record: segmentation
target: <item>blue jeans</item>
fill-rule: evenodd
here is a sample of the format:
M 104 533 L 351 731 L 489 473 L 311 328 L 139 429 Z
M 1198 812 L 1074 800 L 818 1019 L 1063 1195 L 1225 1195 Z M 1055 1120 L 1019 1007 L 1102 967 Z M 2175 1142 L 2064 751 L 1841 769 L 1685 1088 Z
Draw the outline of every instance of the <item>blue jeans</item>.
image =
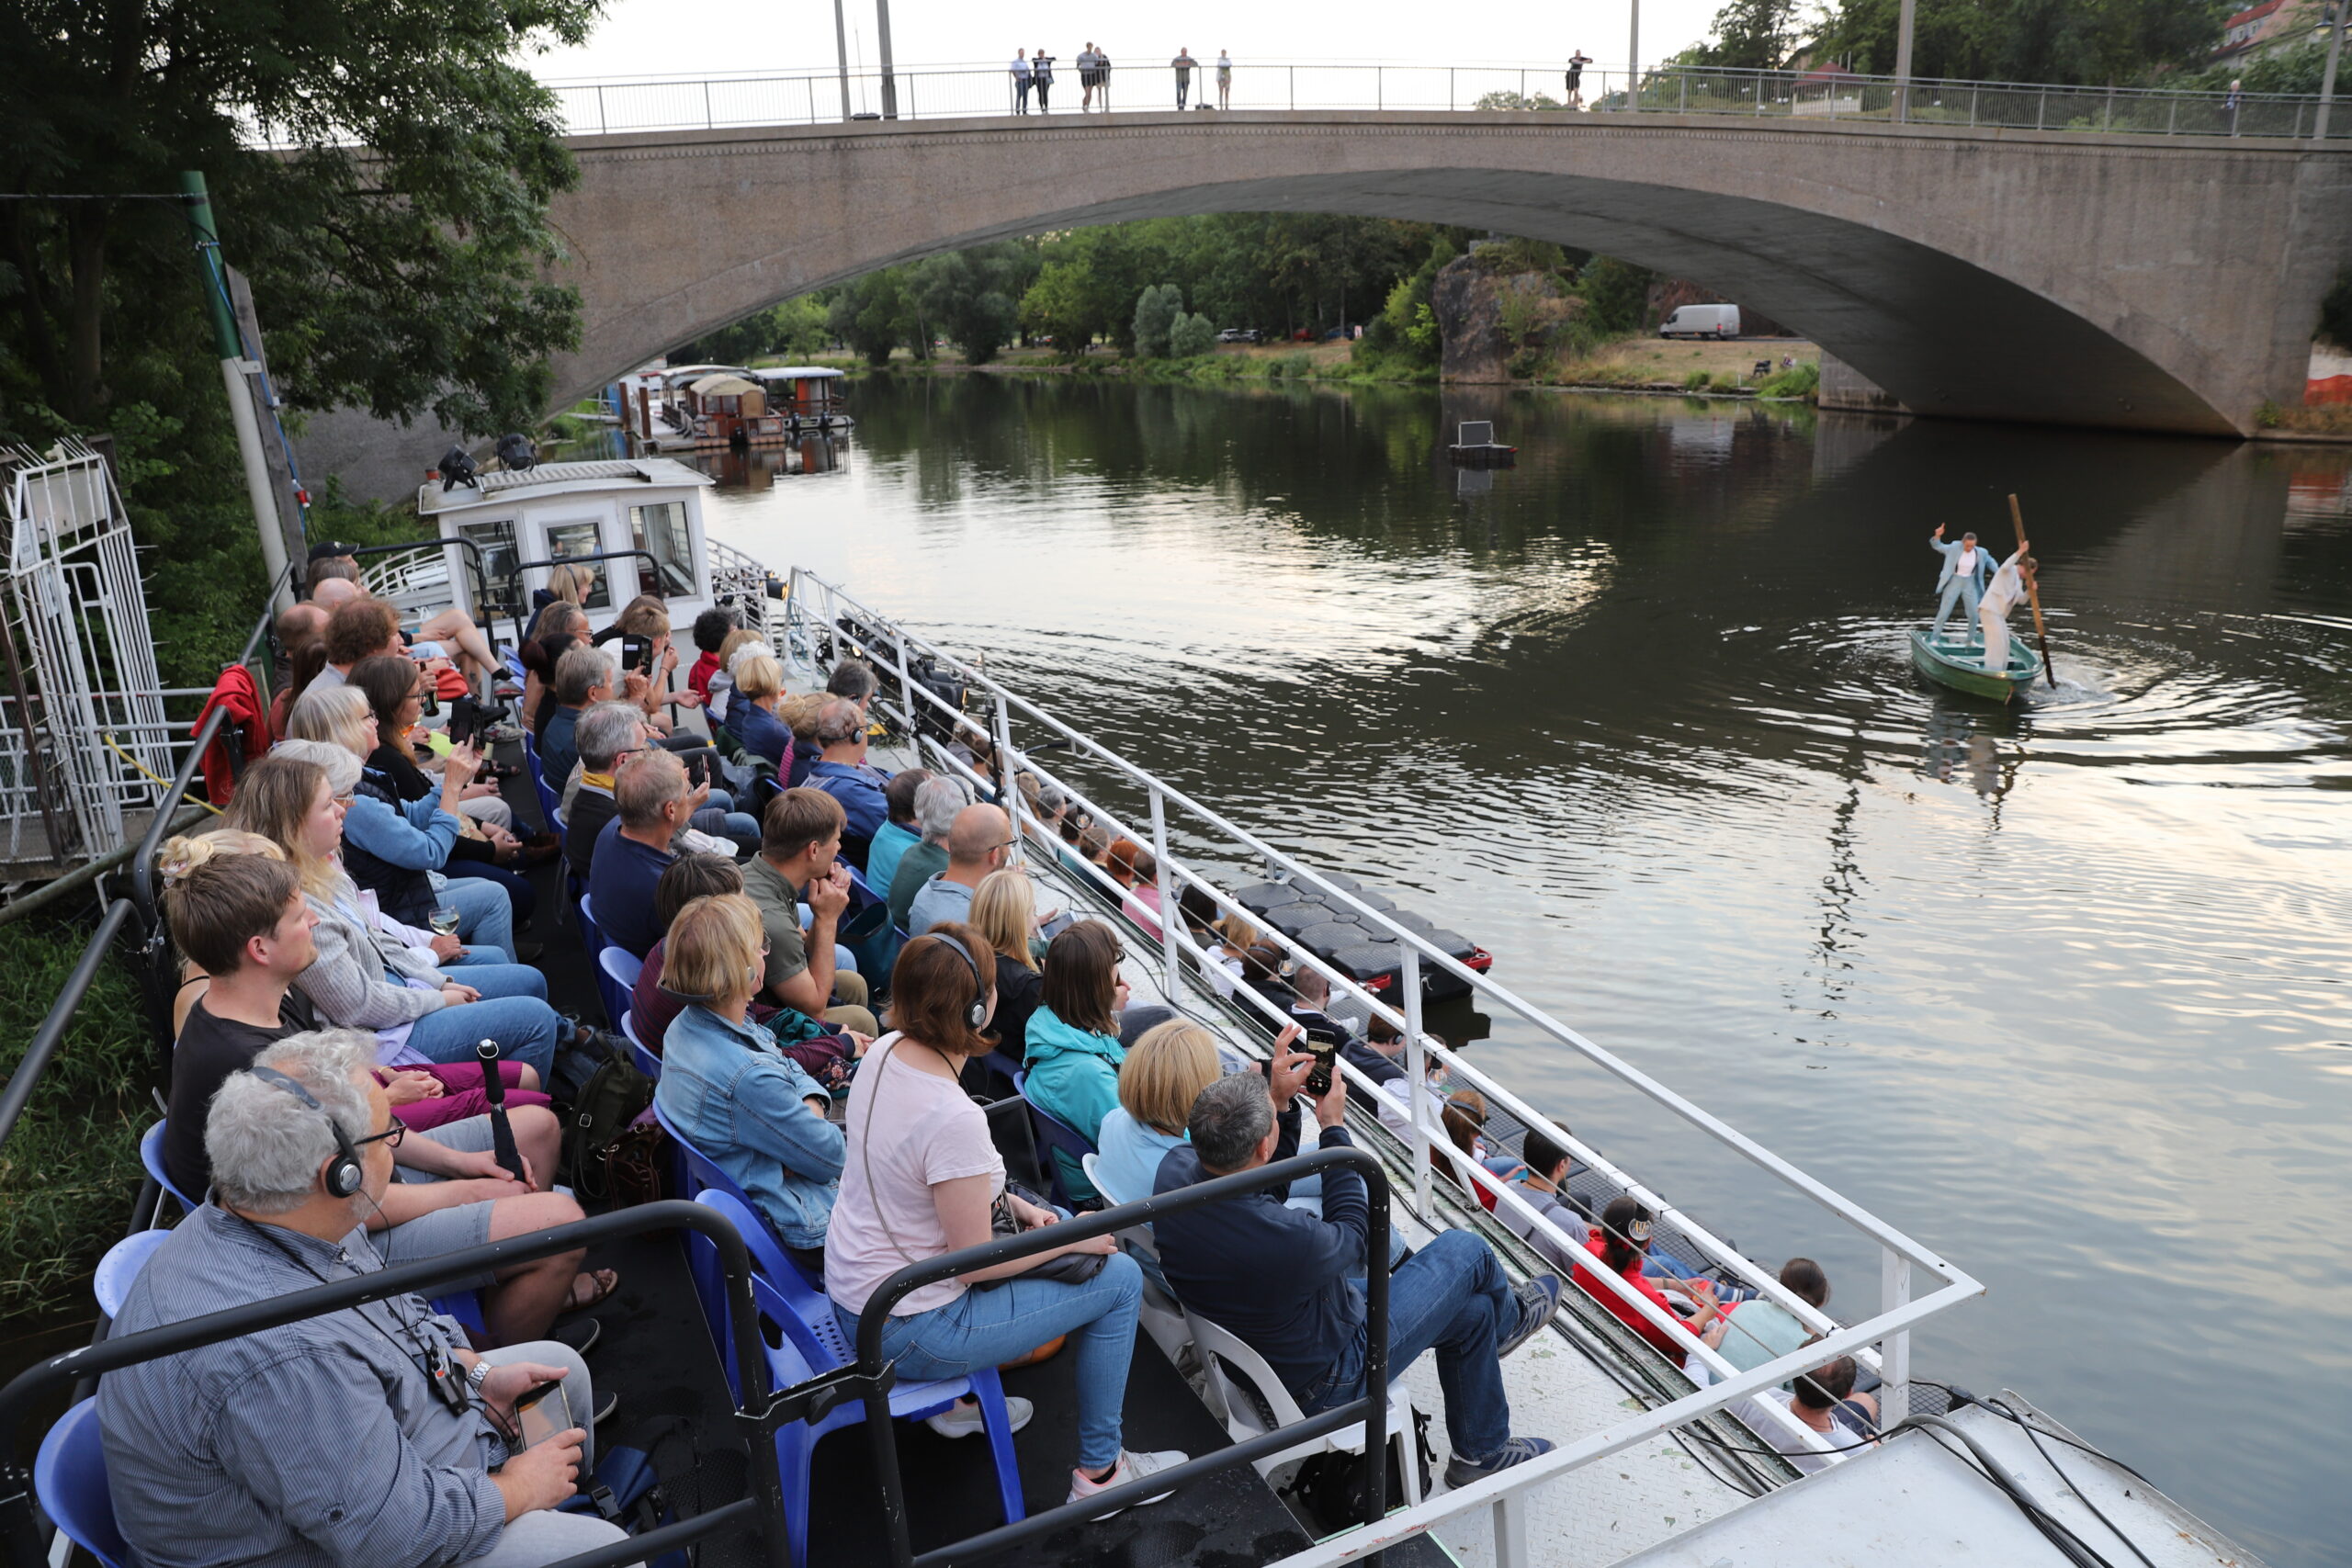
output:
M 1964 604 L 1963 630 L 1971 638 L 1974 637 L 1979 601 L 1976 575 L 1972 573 L 1964 577 L 1956 577 L 1944 587 L 1930 636 L 1939 633 L 1957 602 Z
M 492 950 L 462 950 L 459 958 L 439 964 L 440 968 L 458 982 L 474 988 L 485 998 L 526 998 L 547 1000 L 548 989 L 545 975 L 536 968 L 505 961 Z
M 461 878 L 486 882 L 501 887 L 507 895 L 510 906 L 510 927 L 529 925 L 536 911 L 536 892 L 527 878 L 512 870 L 487 862 L 453 860 L 444 866 L 444 874 L 454 882 Z
M 1084 1285 L 1020 1278 L 968 1289 L 956 1300 L 932 1311 L 891 1319 L 882 1335 L 882 1354 L 896 1361 L 900 1381 L 952 1378 L 1001 1364 L 1063 1335 L 1075 1336 L 1079 1417 L 1079 1466 L 1095 1471 L 1116 1462 L 1122 1448 L 1122 1414 L 1133 1352 L 1143 1277 L 1136 1262 L 1123 1253 L 1109 1257 L 1102 1270 Z M 858 1315 L 836 1306 L 837 1320 L 854 1344 Z
M 761 826 L 757 818 L 748 813 L 715 805 L 707 805 L 693 815 L 688 825 L 697 830 L 728 839 L 748 852 L 756 852 L 761 840 Z M 713 802 L 729 799 L 725 792 L 714 789 L 710 797 Z
M 473 1060 L 476 1043 L 486 1037 L 499 1043 L 503 1060 L 521 1062 L 534 1068 L 543 1085 L 552 1081 L 553 1066 L 562 1025 L 546 1000 L 530 996 L 485 997 L 481 1001 L 438 1010 L 413 1023 L 408 1043 L 433 1062 L 445 1065 Z M 472 972 L 461 971 L 463 984 L 475 985 Z
M 458 934 L 469 946 L 499 949 L 497 961 L 512 963 L 514 948 L 513 908 L 505 890 L 496 883 L 468 877 L 448 879 L 436 894 L 438 900 L 458 909 L 460 918 Z
M 1518 1324 L 1518 1305 L 1493 1250 L 1473 1232 L 1450 1230 L 1438 1235 L 1389 1276 L 1389 1374 L 1392 1384 L 1425 1351 L 1435 1348 L 1453 1453 L 1474 1461 L 1488 1459 L 1500 1450 L 1510 1438 L 1510 1410 L 1497 1356 L 1498 1343 Z M 1308 1415 L 1363 1396 L 1366 1335 L 1361 1326 L 1329 1370 L 1293 1393 Z

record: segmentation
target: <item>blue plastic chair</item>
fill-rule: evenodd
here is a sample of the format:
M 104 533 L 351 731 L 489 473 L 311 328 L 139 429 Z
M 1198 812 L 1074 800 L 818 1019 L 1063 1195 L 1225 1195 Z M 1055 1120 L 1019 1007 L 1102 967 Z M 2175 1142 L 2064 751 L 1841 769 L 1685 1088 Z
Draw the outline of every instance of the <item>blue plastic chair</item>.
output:
M 659 1083 L 662 1068 L 662 1059 L 650 1052 L 637 1036 L 633 1024 L 633 1011 L 624 1011 L 621 1021 L 621 1032 L 630 1043 L 637 1068 Z
M 782 1345 L 767 1347 L 771 1385 L 787 1388 L 854 1362 L 854 1344 L 842 1329 L 830 1299 L 801 1278 L 751 1208 L 720 1190 L 700 1193 L 696 1201 L 728 1218 L 742 1235 L 754 1261 L 753 1296 L 757 1312 L 781 1330 Z M 943 1412 L 968 1393 L 979 1403 L 1006 1524 L 1025 1517 L 1025 1505 L 1000 1375 L 993 1366 L 959 1378 L 922 1382 L 901 1379 L 889 1392 L 889 1410 L 899 1419 L 922 1418 Z M 808 1561 L 810 1470 L 815 1446 L 827 1433 L 865 1421 L 865 1404 L 853 1399 L 817 1422 L 782 1426 L 775 1435 L 794 1568 L 804 1568 Z M 702 1296 L 706 1315 L 738 1401 L 726 1298 L 722 1289 Z M 717 1285 L 716 1247 L 697 1233 L 689 1233 L 689 1247 L 709 1256 L 711 1281 Z
M 95 1397 L 73 1405 L 46 1433 L 38 1451 L 34 1471 L 35 1494 L 42 1510 L 70 1540 L 108 1568 L 127 1568 L 131 1553 L 116 1523 L 102 1447 Z
M 526 730 L 523 742 L 526 764 L 545 819 L 557 826 L 557 830 L 560 832 L 560 785 L 551 787 L 544 775 L 532 736 Z
M 585 951 L 592 960 L 601 963 L 600 956 L 607 942 L 595 920 L 590 897 L 583 892 L 577 901 L 576 909 Z
M 166 1122 L 159 1121 L 141 1135 L 140 1152 L 142 1166 L 162 1189 L 189 1212 L 200 1206 L 200 1201 L 179 1191 L 171 1181 L 166 1172 L 162 1153 Z
M 643 965 L 642 961 L 616 945 L 608 943 L 598 950 L 596 978 L 598 992 L 609 1022 L 616 1029 L 629 1010 L 635 987 Z
M 1025 1070 L 1013 1075 L 1014 1094 L 1027 1106 L 1045 1169 L 1055 1201 L 1066 1209 L 1076 1209 L 1079 1200 L 1073 1195 L 1058 1154 L 1067 1154 L 1071 1168 L 1081 1171 L 1084 1156 L 1097 1152 L 1095 1145 L 1074 1129 L 1029 1099 L 1025 1093 Z
M 168 1230 L 153 1229 L 135 1233 L 114 1245 L 102 1258 L 93 1279 L 93 1291 L 100 1312 L 110 1320 L 118 1315 L 123 1299 L 153 1251 L 172 1234 Z

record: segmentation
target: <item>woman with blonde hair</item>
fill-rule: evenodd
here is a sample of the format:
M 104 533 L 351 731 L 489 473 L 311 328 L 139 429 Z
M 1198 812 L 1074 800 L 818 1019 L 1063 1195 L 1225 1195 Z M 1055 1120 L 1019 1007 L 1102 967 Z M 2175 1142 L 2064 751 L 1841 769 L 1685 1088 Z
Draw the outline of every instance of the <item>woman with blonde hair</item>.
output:
M 767 946 L 758 908 L 746 895 L 736 893 L 696 897 L 680 910 L 664 935 L 663 987 L 692 1001 L 668 1026 L 655 1103 L 691 1146 L 728 1173 L 750 1197 L 799 1269 L 813 1280 L 823 1278 L 826 1233 L 842 1169 L 845 1135 L 826 1116 L 831 1103 L 828 1091 L 782 1051 L 774 1033 L 751 1017 L 751 1002 L 761 988 Z
M 973 892 L 968 919 L 993 953 L 997 1003 L 993 1023 L 999 1051 L 1017 1063 L 1025 1059 L 1027 1026 L 1040 1001 L 1042 978 L 1034 887 L 1026 873 L 1016 868 L 1004 868 L 988 874 Z
M 734 670 L 736 656 L 746 648 L 758 647 L 774 657 L 772 650 L 767 650 L 759 632 L 749 627 L 739 626 L 727 634 L 717 651 L 717 668 L 709 677 L 706 708 L 715 723 L 724 724 L 728 702 L 734 689 Z
M 1118 1106 L 1105 1116 L 1100 1129 L 1095 1173 L 1097 1186 L 1114 1204 L 1137 1201 L 1152 1195 L 1159 1165 L 1169 1151 L 1186 1140 L 1186 1122 L 1199 1092 L 1223 1075 L 1214 1037 L 1200 1024 L 1182 1018 L 1167 1021 L 1146 1032 L 1129 1051 L 1117 1077 Z
M 1218 940 L 1209 953 L 1210 962 L 1204 976 L 1219 998 L 1230 1000 L 1250 970 L 1251 950 L 1262 942 L 1264 934 L 1256 924 L 1241 912 L 1228 912 L 1211 926 Z
M 781 662 L 762 651 L 741 660 L 734 669 L 723 725 L 750 755 L 765 760 L 776 768 L 779 784 L 783 783 L 794 747 L 794 735 L 778 712 L 785 696 Z
M 546 1001 L 546 979 L 537 969 L 507 963 L 465 964 L 445 959 L 439 968 L 397 975 L 389 969 L 358 891 L 337 861 L 346 807 L 358 782 L 357 760 L 330 743 L 288 741 L 246 771 L 223 823 L 275 842 L 294 869 L 310 907 L 320 917 L 313 934 L 319 955 L 294 983 L 324 1021 L 334 1026 L 370 1030 L 387 1045 L 407 1044 L 430 1061 L 447 1064 L 470 1058 L 477 1041 L 496 1040 L 505 1059 L 527 1064 L 548 1082 L 560 1042 L 585 1043 L 586 1031 L 568 1032 Z
M 428 926 L 436 904 L 454 908 L 460 913 L 458 933 L 470 947 L 495 951 L 495 962 L 514 961 L 514 906 L 505 888 L 483 880 L 437 878 L 469 824 L 459 808 L 481 758 L 472 747 L 458 748 L 447 760 L 438 795 L 404 802 L 390 779 L 365 767 L 379 740 L 378 719 L 363 689 L 348 683 L 311 689 L 295 705 L 288 723 L 296 742 L 322 743 L 340 748 L 362 766 L 351 797 L 344 825 L 344 871 L 360 889 L 374 893 L 384 914 L 411 926 Z

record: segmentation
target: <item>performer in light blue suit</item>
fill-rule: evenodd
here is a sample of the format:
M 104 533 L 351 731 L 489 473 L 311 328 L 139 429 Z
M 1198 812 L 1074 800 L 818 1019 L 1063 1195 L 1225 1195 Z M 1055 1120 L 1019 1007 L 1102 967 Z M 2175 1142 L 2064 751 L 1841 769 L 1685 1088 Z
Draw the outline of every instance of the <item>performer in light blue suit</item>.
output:
M 1987 551 L 1979 545 L 1975 534 L 1967 532 L 1958 543 L 1944 541 L 1944 525 L 1939 525 L 1930 539 L 1930 547 L 1945 558 L 1937 585 L 1942 598 L 1929 636 L 1937 637 L 1958 602 L 1965 604 L 1963 626 L 1973 629 L 1978 618 L 1978 609 L 1983 590 L 1995 566 Z

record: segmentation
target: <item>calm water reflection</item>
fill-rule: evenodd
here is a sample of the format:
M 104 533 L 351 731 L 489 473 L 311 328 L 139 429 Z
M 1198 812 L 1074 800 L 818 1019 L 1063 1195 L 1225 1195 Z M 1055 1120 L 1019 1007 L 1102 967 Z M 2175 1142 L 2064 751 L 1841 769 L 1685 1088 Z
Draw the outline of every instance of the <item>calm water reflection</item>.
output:
M 1968 1268 L 1990 1291 L 1925 1333 L 1921 1363 L 1973 1388 L 2014 1385 L 2282 1565 L 2339 1561 L 2352 1518 L 2342 1480 L 2352 1378 L 2352 1053 L 2346 1021 L 2352 556 L 2346 461 L 2335 454 L 1923 423 L 1894 430 L 1721 404 L 1389 391 L 1227 391 L 974 379 L 857 388 L 858 432 L 829 474 L 819 460 L 735 459 L 716 529 L 772 561 L 808 563 L 994 663 L 1027 691 L 1308 857 L 1393 886 L 1495 951 L 1499 977 Z M 1500 1020 L 1484 1058 L 1753 1252 L 1821 1258 L 1849 1315 L 1876 1302 L 1875 1257 Z M 1904 628 L 1928 607 L 1938 562 L 1922 540 L 1939 520 L 2004 541 L 2012 489 L 2035 535 L 2061 685 L 2007 713 L 1922 685 L 1907 669 Z M 1515 471 L 1459 475 L 1442 462 L 1442 430 L 1480 416 L 1523 449 Z

